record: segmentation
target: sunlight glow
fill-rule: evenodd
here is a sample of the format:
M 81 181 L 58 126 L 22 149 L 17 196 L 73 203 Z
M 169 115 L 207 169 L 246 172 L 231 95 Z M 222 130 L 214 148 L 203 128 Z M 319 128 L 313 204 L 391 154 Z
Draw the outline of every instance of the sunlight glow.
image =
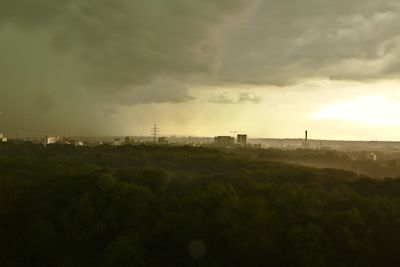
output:
M 313 120 L 326 120 L 345 121 L 357 123 L 372 126 L 400 126 L 400 101 L 388 100 L 386 97 L 378 95 L 374 95 L 372 96 L 361 96 L 351 100 L 329 104 L 323 107 L 312 115 Z

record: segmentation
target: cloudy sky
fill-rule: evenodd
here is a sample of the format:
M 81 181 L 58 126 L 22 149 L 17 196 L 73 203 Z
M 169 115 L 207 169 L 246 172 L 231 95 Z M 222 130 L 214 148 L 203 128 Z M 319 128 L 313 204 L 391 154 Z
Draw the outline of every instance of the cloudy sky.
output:
M 0 130 L 9 134 L 30 135 L 52 134 L 75 135 L 148 135 L 153 124 L 157 122 L 163 134 L 175 134 L 207 136 L 228 134 L 232 131 L 244 132 L 253 137 L 301 137 L 305 129 L 309 130 L 312 138 L 330 139 L 383 140 L 400 140 L 400 2 L 396 0 L 162 0 L 0 0 Z

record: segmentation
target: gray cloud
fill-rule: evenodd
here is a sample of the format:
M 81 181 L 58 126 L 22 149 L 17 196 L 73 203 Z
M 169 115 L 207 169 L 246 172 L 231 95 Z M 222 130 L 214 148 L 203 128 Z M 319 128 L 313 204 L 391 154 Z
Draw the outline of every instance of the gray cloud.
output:
M 0 5 L 0 70 L 2 74 L 0 105 L 8 114 L 15 113 L 8 123 L 15 124 L 28 121 L 35 127 L 44 121 L 50 121 L 56 124 L 62 117 L 64 125 L 76 125 L 86 127 L 92 123 L 94 128 L 103 128 L 103 107 L 116 108 L 121 105 L 130 105 L 167 102 L 174 103 L 196 100 L 188 94 L 191 88 L 214 85 L 231 86 L 247 84 L 274 85 L 286 85 L 309 79 L 371 80 L 376 79 L 397 79 L 400 72 L 400 5 L 397 0 L 336 0 L 172 0 L 120 1 L 96 0 L 1 0 Z M 245 93 L 232 98 L 227 95 L 215 96 L 209 100 L 216 103 L 259 103 L 261 99 Z M 24 108 L 15 111 L 14 103 L 20 103 Z
M 110 116 L 118 114 L 118 110 L 114 108 L 104 108 L 100 110 L 103 112 L 103 113 L 105 117 L 110 117 Z
M 220 94 L 218 95 L 209 97 L 207 100 L 209 102 L 219 104 L 232 104 L 236 102 L 236 100 L 235 99 L 231 97 L 226 94 Z
M 134 102 L 153 102 L 145 91 L 161 78 L 165 80 L 171 79 L 170 83 L 177 83 L 184 80 L 196 84 L 205 84 L 209 81 L 281 85 L 295 82 L 302 79 L 319 78 L 346 79 L 350 80 L 373 79 L 397 76 L 399 68 L 398 56 L 400 52 L 399 5 L 396 0 L 375 1 L 371 0 L 339 1 L 317 0 L 234 0 L 200 1 L 172 0 L 167 2 L 159 0 L 140 1 L 72 0 L 38 0 L 33 2 L 29 0 L 3 0 L 0 4 L 0 24 L 4 27 L 15 27 L 23 32 L 39 31 L 54 49 L 50 54 L 56 51 L 78 58 L 74 66 L 80 73 L 74 77 L 81 86 L 98 91 L 113 94 L 120 91 L 138 92 Z M 183 101 L 186 86 L 180 85 L 183 91 L 176 97 L 177 101 Z M 153 93 L 154 102 L 163 101 L 163 97 Z M 167 92 L 165 101 L 171 101 Z
M 144 88 L 160 76 L 180 76 L 211 73 L 217 69 L 219 64 L 219 44 L 220 32 L 224 25 L 243 12 L 251 1 L 241 0 L 200 1 L 175 0 L 166 2 L 159 0 L 140 1 L 74 0 L 66 1 L 40 0 L 33 2 L 29 0 L 21 1 L 5 0 L 0 3 L 0 23 L 4 25 L 10 25 L 23 31 L 36 30 L 45 32 L 45 36 L 54 49 L 60 52 L 76 53 L 80 61 L 76 67 L 82 71 L 80 80 L 85 86 L 108 92 L 124 90 L 132 90 Z
M 238 97 L 238 101 L 239 103 L 248 102 L 260 103 L 262 102 L 262 98 L 259 96 L 248 93 L 240 93 Z
M 224 64 L 219 72 L 221 79 L 244 83 L 283 85 L 306 79 L 319 78 L 358 80 L 389 78 L 395 77 L 399 72 L 398 64 L 395 59 L 399 57 L 400 30 L 396 26 L 400 21 L 398 2 L 393 0 L 378 1 L 368 0 L 345 1 L 309 0 L 296 1 L 284 0 L 264 0 L 256 13 L 246 22 L 226 36 Z
M 232 97 L 229 93 L 224 93 L 217 95 L 210 96 L 207 100 L 207 101 L 211 103 L 222 104 L 232 104 L 251 103 L 255 103 L 257 104 L 262 102 L 263 101 L 261 97 L 256 95 L 245 92 L 241 92 L 243 93 L 239 93 L 236 97 Z
M 116 108 L 120 105 L 130 105 L 146 103 L 175 102 L 188 101 L 194 99 L 187 93 L 189 81 L 196 80 L 191 77 L 213 75 L 220 67 L 220 32 L 246 13 L 250 0 L 199 1 L 176 0 L 166 1 L 158 0 L 138 1 L 122 0 L 118 1 L 98 0 L 20 0 L 1 0 L 0 5 L 0 71 L 2 75 L 0 82 L 0 106 L 5 115 L 2 119 L 2 127 L 18 130 L 24 125 L 24 132 L 51 132 L 49 125 L 78 130 L 86 128 L 104 131 L 113 127 L 104 123 L 103 107 Z
M 154 79 L 151 83 L 140 85 L 134 85 L 130 90 L 126 90 L 119 92 L 115 95 L 117 103 L 127 105 L 157 103 L 167 102 L 176 103 L 190 101 L 196 99 L 193 97 L 188 95 L 188 90 L 186 85 L 181 81 L 175 81 L 167 77 L 159 77 Z

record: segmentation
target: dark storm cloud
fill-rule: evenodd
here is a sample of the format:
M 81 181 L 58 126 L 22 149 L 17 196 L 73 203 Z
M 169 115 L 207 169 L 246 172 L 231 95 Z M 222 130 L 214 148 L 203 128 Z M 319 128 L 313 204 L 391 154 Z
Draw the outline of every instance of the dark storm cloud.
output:
M 50 44 L 61 53 L 71 51 L 78 54 L 83 66 L 77 66 L 78 70 L 83 68 L 80 82 L 86 86 L 99 90 L 113 93 L 125 90 L 138 91 L 137 100 L 131 102 L 141 102 L 141 96 L 144 96 L 144 102 L 149 102 L 147 94 L 141 92 L 158 77 L 181 76 L 212 73 L 219 67 L 219 29 L 232 18 L 244 12 L 251 1 L 241 0 L 201 1 L 176 0 L 168 1 L 155 0 L 139 1 L 122 0 L 118 1 L 98 0 L 69 0 L 58 1 L 50 0 L 26 1 L 3 0 L 0 4 L 0 22 L 3 26 L 10 25 L 23 31 L 36 30 L 45 32 Z M 171 99 L 168 93 L 164 93 L 165 101 L 185 101 L 186 97 L 173 95 Z M 158 95 L 153 95 L 156 101 L 164 99 Z
M 117 1 L 99 0 L 1 0 L 0 5 L 0 71 L 2 75 L 0 82 L 0 107 L 4 114 L 0 126 L 9 129 L 20 129 L 23 124 L 25 133 L 52 133 L 49 125 L 84 132 L 89 129 L 104 131 L 113 127 L 104 123 L 104 108 L 117 108 L 120 104 L 129 105 L 145 103 L 176 102 L 188 101 L 194 99 L 188 93 L 188 82 L 198 79 L 191 77 L 213 75 L 220 66 L 221 34 L 225 29 L 226 25 L 230 25 L 248 11 L 254 1 L 240 0 L 206 1 L 180 0 L 151 0 L 141 1 L 121 0 Z
M 400 30 L 397 26 L 400 21 L 400 6 L 398 1 L 390 0 L 379 1 L 369 0 L 344 1 L 310 0 L 293 1 L 289 0 L 264 0 L 252 17 L 233 31 L 227 34 L 224 50 L 223 66 L 220 71 L 220 79 L 246 83 L 283 85 L 304 79 L 321 78 L 356 80 L 391 78 L 399 74 L 400 70 L 397 58 L 399 58 Z
M 195 100 L 190 94 L 192 88 L 239 86 L 246 84 L 275 85 L 296 84 L 299 80 L 316 79 L 341 79 L 345 80 L 396 79 L 400 73 L 400 5 L 398 0 L 230 0 L 157 0 L 136 1 L 132 0 L 0 0 L 0 70 L 2 74 L 0 108 L 8 114 L 13 114 L 8 123 L 29 122 L 35 127 L 44 121 L 68 125 L 79 123 L 86 128 L 88 122 L 104 127 L 104 122 L 93 118 L 98 112 L 103 119 L 102 109 L 128 105 L 168 102 L 173 103 Z M 262 100 L 247 93 L 237 97 L 217 96 L 212 102 L 216 103 L 241 102 L 257 103 Z
M 165 102 L 176 103 L 190 101 L 195 99 L 195 98 L 186 94 L 187 90 L 186 85 L 182 82 L 173 80 L 168 77 L 158 77 L 149 83 L 141 85 L 135 85 L 130 90 L 126 90 L 119 93 L 116 97 L 117 102 L 124 105 L 144 104 L 155 103 L 160 103 Z
M 399 3 L 394 0 L 375 1 L 371 0 L 339 1 L 317 0 L 221 0 L 217 1 L 173 0 L 168 1 L 154 0 L 141 1 L 71 0 L 3 0 L 0 4 L 0 23 L 5 27 L 17 27 L 21 32 L 40 31 L 54 50 L 60 53 L 73 53 L 79 60 L 75 67 L 79 72 L 79 84 L 97 91 L 114 94 L 120 99 L 119 92 L 133 92 L 125 103 L 141 103 L 169 101 L 176 102 L 191 99 L 187 94 L 187 83 L 206 85 L 211 81 L 222 83 L 226 82 L 282 85 L 294 82 L 299 79 L 318 78 L 346 79 L 351 80 L 383 78 L 397 75 L 399 70 L 398 56 L 399 52 Z M 171 86 L 151 92 L 154 84 L 161 78 L 171 83 L 183 83 L 178 86 Z M 171 93 L 161 91 L 170 89 Z

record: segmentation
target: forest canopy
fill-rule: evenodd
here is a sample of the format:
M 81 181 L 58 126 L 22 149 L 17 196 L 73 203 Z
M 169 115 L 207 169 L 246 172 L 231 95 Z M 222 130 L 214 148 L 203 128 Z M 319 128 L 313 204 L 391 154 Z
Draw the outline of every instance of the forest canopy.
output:
M 276 162 L 270 162 L 206 148 L 147 146 L 103 146 L 91 148 L 66 146 L 2 145 L 0 149 L 0 266 L 279 266 L 398 266 L 397 256 L 400 251 L 400 180 L 390 178 L 378 180 L 346 171 L 331 169 L 317 169 Z

